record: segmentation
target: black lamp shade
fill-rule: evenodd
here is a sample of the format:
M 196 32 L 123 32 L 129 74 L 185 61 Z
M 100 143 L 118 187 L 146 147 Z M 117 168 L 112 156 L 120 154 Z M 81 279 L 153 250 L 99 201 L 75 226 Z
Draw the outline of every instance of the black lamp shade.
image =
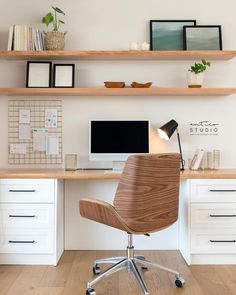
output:
M 159 128 L 164 132 L 165 132 L 169 139 L 171 137 L 177 128 L 178 127 L 178 123 L 174 120 L 171 120 L 165 124 L 161 127 Z

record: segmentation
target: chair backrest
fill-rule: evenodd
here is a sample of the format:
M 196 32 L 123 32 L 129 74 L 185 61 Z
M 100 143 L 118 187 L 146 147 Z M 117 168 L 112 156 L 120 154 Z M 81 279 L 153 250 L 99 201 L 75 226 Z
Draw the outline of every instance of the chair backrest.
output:
M 175 153 L 171 153 L 167 154 L 132 155 L 128 159 L 126 163 L 119 182 L 114 201 L 114 207 L 126 223 L 132 230 L 143 233 L 153 232 L 170 225 L 176 221 L 178 217 L 179 189 L 180 177 L 180 155 Z

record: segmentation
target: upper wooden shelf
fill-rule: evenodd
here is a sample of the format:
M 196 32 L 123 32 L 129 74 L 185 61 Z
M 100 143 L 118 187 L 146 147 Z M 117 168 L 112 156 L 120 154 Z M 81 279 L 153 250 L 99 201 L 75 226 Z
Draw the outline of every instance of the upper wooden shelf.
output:
M 211 60 L 228 60 L 232 59 L 236 57 L 236 50 L 224 51 L 129 51 L 93 51 L 88 51 L 0 51 L 0 60 L 47 60 L 55 60 L 104 60 L 102 61 L 109 60 L 197 60 L 205 58 Z
M 160 87 L 142 88 L 108 88 L 102 87 L 104 88 L 0 88 L 0 95 L 15 96 L 226 96 L 236 94 L 236 88 L 164 88 Z

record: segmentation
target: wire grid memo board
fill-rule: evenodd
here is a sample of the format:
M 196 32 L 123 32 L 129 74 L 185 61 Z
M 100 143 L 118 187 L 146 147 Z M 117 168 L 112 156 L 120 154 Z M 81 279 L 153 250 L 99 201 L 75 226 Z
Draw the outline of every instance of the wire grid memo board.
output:
M 37 100 L 9 100 L 8 105 L 8 164 L 61 164 L 62 162 L 62 100 Z M 57 136 L 59 145 L 59 151 L 57 155 L 47 155 L 46 152 L 37 152 L 33 150 L 33 141 L 32 130 L 35 128 L 39 128 L 48 129 L 48 136 Z M 31 134 L 30 139 L 19 139 L 19 115 L 20 109 L 30 109 L 30 126 Z M 57 128 L 45 128 L 45 109 L 57 109 Z M 26 144 L 26 154 L 14 154 L 10 153 L 10 144 Z

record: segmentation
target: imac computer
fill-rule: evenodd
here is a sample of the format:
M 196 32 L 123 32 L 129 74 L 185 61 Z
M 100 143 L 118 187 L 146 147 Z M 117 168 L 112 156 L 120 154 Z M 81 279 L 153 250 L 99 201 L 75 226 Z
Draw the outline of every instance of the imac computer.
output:
M 130 154 L 144 154 L 149 153 L 149 120 L 134 120 L 120 121 L 116 120 L 110 121 L 106 120 L 94 120 L 90 122 L 90 138 L 89 157 L 90 161 L 106 161 L 113 162 L 113 170 L 122 170 L 125 162 Z

